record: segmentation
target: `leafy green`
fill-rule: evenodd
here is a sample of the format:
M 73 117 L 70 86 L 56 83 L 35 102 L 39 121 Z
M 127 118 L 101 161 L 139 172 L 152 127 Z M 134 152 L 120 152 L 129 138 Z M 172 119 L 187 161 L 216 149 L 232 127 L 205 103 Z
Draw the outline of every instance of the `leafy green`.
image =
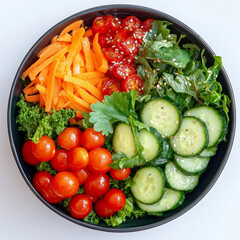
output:
M 47 162 L 41 162 L 40 164 L 36 165 L 37 172 L 38 171 L 46 171 L 50 173 L 52 175 L 56 175 L 57 173 L 58 172 L 54 169 L 49 161 L 45 161 Z
M 75 117 L 75 111 L 68 109 L 64 109 L 57 111 L 52 111 L 50 114 L 43 111 L 45 110 L 36 105 L 36 106 L 26 102 L 22 94 L 17 104 L 18 109 L 18 115 L 15 122 L 19 124 L 19 131 L 26 132 L 27 139 L 31 139 L 33 142 L 37 143 L 39 139 L 42 135 L 46 135 L 54 139 L 56 139 L 59 134 L 67 127 L 69 119 Z
M 112 168 L 120 170 L 123 168 L 133 168 L 135 164 L 136 160 L 136 158 L 132 157 L 134 158 L 128 158 L 125 154 L 120 152 L 121 153 L 114 154 L 112 155 L 113 161 L 109 166 Z
M 84 111 L 82 114 L 84 118 L 83 117 L 82 124 L 82 125 L 84 129 L 89 129 L 87 128 L 93 127 L 93 122 L 92 124 L 89 120 L 90 118 L 90 114 L 88 112 Z
M 84 219 L 83 217 L 83 221 L 88 222 L 94 224 L 98 224 L 101 218 L 96 214 L 94 210 L 91 210 L 91 211 L 88 216 L 87 215 Z

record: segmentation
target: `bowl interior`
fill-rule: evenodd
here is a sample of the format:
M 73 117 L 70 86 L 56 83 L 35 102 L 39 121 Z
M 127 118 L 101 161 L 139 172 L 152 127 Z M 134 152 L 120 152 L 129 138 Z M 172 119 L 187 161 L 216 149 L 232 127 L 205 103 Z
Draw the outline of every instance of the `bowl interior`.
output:
M 223 90 L 230 97 L 232 101 L 229 111 L 230 120 L 229 129 L 227 136 L 227 142 L 222 142 L 219 146 L 217 153 L 211 160 L 207 169 L 202 175 L 198 185 L 195 190 L 186 195 L 186 199 L 182 205 L 176 209 L 169 212 L 162 217 L 148 217 L 135 220 L 128 220 L 116 228 L 110 228 L 106 225 L 102 223 L 95 225 L 89 224 L 73 218 L 67 213 L 63 209 L 60 205 L 52 205 L 48 203 L 36 192 L 31 183 L 36 168 L 25 163 L 21 155 L 21 148 L 23 144 L 23 135 L 18 132 L 15 120 L 17 113 L 16 103 L 22 91 L 22 87 L 20 77 L 24 70 L 30 66 L 37 58 L 37 53 L 50 42 L 51 38 L 59 33 L 64 27 L 77 19 L 83 19 L 86 26 L 91 26 L 94 18 L 98 15 L 107 15 L 109 14 L 123 18 L 130 15 L 134 15 L 142 20 L 150 18 L 165 20 L 172 22 L 171 31 L 177 34 L 184 34 L 187 36 L 183 41 L 197 44 L 201 49 L 206 48 L 205 54 L 208 60 L 208 64 L 213 64 L 213 52 L 205 42 L 194 32 L 188 27 L 176 19 L 164 13 L 144 7 L 128 5 L 110 5 L 91 9 L 76 14 L 64 20 L 56 25 L 40 38 L 38 41 L 28 53 L 24 59 L 18 70 L 14 80 L 9 99 L 8 118 L 9 135 L 12 149 L 19 169 L 25 180 L 33 192 L 43 203 L 56 212 L 67 219 L 84 226 L 100 230 L 111 231 L 136 231 L 160 225 L 169 221 L 181 215 L 193 206 L 208 192 L 219 176 L 226 162 L 231 149 L 234 136 L 235 126 L 235 107 L 234 98 L 230 82 L 224 70 L 220 71 L 218 80 L 222 84 Z

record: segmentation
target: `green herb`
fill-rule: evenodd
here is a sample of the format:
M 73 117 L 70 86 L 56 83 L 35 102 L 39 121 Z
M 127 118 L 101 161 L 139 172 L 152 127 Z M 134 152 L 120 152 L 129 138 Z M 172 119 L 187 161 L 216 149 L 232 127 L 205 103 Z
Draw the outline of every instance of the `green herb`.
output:
M 52 166 L 50 162 L 51 161 L 47 161 L 45 162 L 41 162 L 40 164 L 36 165 L 37 172 L 38 171 L 46 171 L 50 173 L 52 175 L 56 175 L 57 173 L 57 172 Z

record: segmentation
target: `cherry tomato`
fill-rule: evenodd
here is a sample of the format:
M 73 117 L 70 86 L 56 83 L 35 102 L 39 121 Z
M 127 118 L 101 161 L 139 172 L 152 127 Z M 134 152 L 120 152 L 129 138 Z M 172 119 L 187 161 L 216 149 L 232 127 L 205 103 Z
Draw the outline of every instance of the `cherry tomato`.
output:
M 137 74 L 133 74 L 125 78 L 122 83 L 122 87 L 123 91 L 127 92 L 131 90 L 132 89 L 133 89 L 139 92 L 138 95 L 141 95 L 143 92 L 143 81 Z
M 49 173 L 45 171 L 40 171 L 36 173 L 33 178 L 33 185 L 36 190 L 40 193 L 42 193 L 47 187 L 48 186 L 50 185 L 53 178 L 53 176 Z
M 58 173 L 53 177 L 52 182 L 52 186 L 53 190 L 58 196 L 63 198 L 67 198 L 71 197 L 76 194 L 79 188 L 79 183 L 78 178 L 71 172 L 63 171 Z
M 43 135 L 45 136 L 43 136 L 39 138 L 39 142 L 35 144 L 36 143 L 32 143 L 32 151 L 34 156 L 40 161 L 48 161 L 52 159 L 54 157 L 55 153 L 56 145 L 55 147 L 55 143 L 50 137 Z
M 92 209 L 92 203 L 89 197 L 84 194 L 78 194 L 74 196 L 73 196 L 70 201 L 69 204 L 69 211 L 72 216 L 78 219 L 84 218 L 87 216 L 88 216 Z
M 82 131 L 79 129 L 75 127 L 68 127 L 58 136 L 57 141 L 58 143 L 61 147 L 66 149 L 69 150 L 72 148 L 76 147 L 81 146 L 81 137 Z
M 85 193 L 84 194 L 89 197 L 92 203 L 96 202 L 98 198 L 99 197 L 92 196 Z
M 130 56 L 126 56 L 123 61 L 122 63 L 124 64 L 133 65 L 134 63 L 134 55 L 128 55 Z
M 81 147 L 74 147 L 76 148 L 72 148 L 69 152 L 67 160 L 68 166 L 72 169 L 82 169 L 87 167 L 89 161 L 89 157 L 88 153 L 86 149 Z
M 133 31 L 135 29 L 140 28 L 141 24 L 141 22 L 137 17 L 133 16 L 128 16 L 130 17 L 126 17 L 123 21 L 122 24 L 123 28 L 125 28 L 129 31 Z
M 150 30 L 152 26 L 152 21 L 153 23 L 154 19 L 146 19 L 142 24 L 144 30 L 149 31 Z
M 115 214 L 116 212 L 117 211 L 110 210 L 107 205 L 104 199 L 102 198 L 100 199 L 98 199 L 95 204 L 94 209 L 97 215 L 101 217 L 109 217 Z
M 70 169 L 67 163 L 68 151 L 69 150 L 63 149 L 56 149 L 55 155 L 51 161 L 51 164 L 54 169 L 60 172 L 61 171 L 66 171 Z
M 117 79 L 110 79 L 108 80 L 103 83 L 103 87 L 102 89 L 103 95 L 112 95 L 113 92 L 122 92 L 122 84 L 121 80 Z
M 95 128 L 89 128 L 83 132 L 82 137 L 82 146 L 89 151 L 95 149 L 95 148 L 99 148 L 103 146 L 105 142 L 105 137 L 101 132 L 97 132 L 93 129 Z
M 119 79 L 123 79 L 128 76 L 133 74 L 137 72 L 136 71 L 134 67 L 130 65 L 126 64 L 121 64 L 114 66 L 114 67 L 112 71 L 113 76 Z
M 87 179 L 84 185 L 84 189 L 86 193 L 87 194 L 92 196 L 99 197 L 105 194 L 109 188 L 110 182 L 109 183 L 109 178 L 106 174 L 102 174 L 90 173 L 90 174 Z
M 110 26 L 113 31 L 119 31 L 122 27 L 122 19 L 121 19 L 117 17 L 113 17 L 111 21 L 111 25 Z
M 113 37 L 113 35 L 109 33 L 105 34 L 99 34 L 99 36 L 98 41 L 101 47 L 101 48 L 105 48 L 112 45 Z
M 132 37 L 128 37 L 128 38 L 120 42 L 119 44 L 123 51 L 125 55 L 129 55 L 131 54 L 135 55 L 138 54 L 139 49 L 139 45 L 140 46 L 138 41 Z
M 144 38 L 146 37 L 147 33 L 146 31 L 141 28 L 137 29 L 136 28 L 133 32 L 133 35 L 132 35 L 134 39 L 138 41 L 141 45 L 142 43 Z
M 95 173 L 97 173 L 99 174 L 108 172 L 111 168 L 108 164 L 112 163 L 112 156 L 110 152 L 107 149 L 103 148 L 96 148 L 98 149 L 91 150 L 89 153 L 89 162 L 88 166 L 89 170 Z
M 104 33 L 108 32 L 108 31 L 110 27 L 111 20 L 109 19 L 112 17 L 108 16 L 99 16 L 94 19 L 92 27 L 92 31 L 95 33 Z
M 120 181 L 125 179 L 129 176 L 131 172 L 131 168 L 122 168 L 121 170 L 113 169 L 110 170 L 110 176 L 114 179 Z
M 120 190 L 116 188 L 112 188 L 114 189 L 110 189 L 104 196 L 104 199 L 106 203 L 108 208 L 111 210 L 115 211 L 119 211 L 124 208 L 126 200 L 125 194 Z
M 117 32 L 113 38 L 112 45 L 118 47 L 120 42 L 121 42 L 127 38 L 127 30 L 125 29 L 121 29 L 121 30 Z
M 118 52 L 120 51 L 111 47 L 107 47 L 109 48 L 103 48 L 102 51 L 104 55 L 107 60 L 107 61 L 112 62 L 116 62 L 114 63 L 122 61 L 124 56 L 122 56 L 124 55 Z
M 36 165 L 40 163 L 40 162 L 33 154 L 32 150 L 32 146 L 33 142 L 31 140 L 27 140 L 23 145 L 22 150 L 23 159 L 26 160 L 24 161 L 31 165 Z
M 50 185 L 49 185 L 43 190 L 42 195 L 45 200 L 50 203 L 58 203 L 63 200 L 63 198 L 58 196 L 53 190 L 51 183 Z
M 82 168 L 84 169 L 72 170 L 72 172 L 73 172 L 76 177 L 77 175 L 77 177 L 79 181 L 79 185 L 81 185 L 85 182 L 88 177 L 90 173 L 89 169 L 87 168 Z

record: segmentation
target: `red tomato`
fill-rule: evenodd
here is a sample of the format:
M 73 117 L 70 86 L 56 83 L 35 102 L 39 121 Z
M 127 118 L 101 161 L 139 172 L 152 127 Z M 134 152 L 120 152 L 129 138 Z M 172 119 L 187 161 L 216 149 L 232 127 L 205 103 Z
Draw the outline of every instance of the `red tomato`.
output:
M 132 35 L 134 39 L 138 41 L 141 45 L 142 43 L 144 38 L 146 37 L 147 33 L 146 31 L 141 28 L 137 29 L 136 28 L 133 32 L 133 35 Z
M 50 185 L 53 178 L 53 176 L 49 173 L 45 171 L 40 171 L 36 173 L 33 178 L 33 185 L 36 190 L 40 193 L 42 193 L 47 187 L 48 186 Z
M 117 79 L 110 79 L 108 80 L 103 83 L 103 87 L 102 89 L 103 95 L 112 95 L 114 91 L 115 92 L 122 92 L 122 84 L 121 80 Z
M 31 140 L 27 140 L 23 145 L 22 150 L 23 159 L 26 160 L 24 161 L 31 165 L 36 165 L 40 163 L 40 162 L 33 154 L 32 150 L 32 146 L 33 142 Z
M 96 202 L 98 198 L 98 197 L 87 195 L 89 194 L 84 193 L 85 195 L 89 197 L 92 203 Z
M 70 169 L 67 163 L 68 151 L 69 150 L 63 149 L 56 149 L 55 155 L 53 159 L 51 160 L 51 164 L 54 169 L 60 172 L 61 171 L 66 171 Z
M 123 28 L 125 28 L 129 31 L 133 31 L 135 29 L 140 28 L 141 24 L 141 22 L 137 17 L 133 16 L 128 16 L 130 17 L 127 17 L 124 19 L 122 24 Z
M 97 132 L 93 129 L 95 128 L 89 128 L 83 132 L 82 137 L 82 146 L 89 151 L 95 149 L 95 148 L 99 148 L 103 146 L 105 142 L 105 137 L 101 132 Z
M 123 64 L 127 64 L 130 65 L 134 64 L 134 55 L 128 55 L 130 56 L 126 56 L 123 61 Z
M 119 211 L 124 208 L 126 200 L 125 194 L 120 190 L 116 188 L 112 188 L 114 189 L 110 189 L 104 196 L 104 199 L 106 203 L 108 208 L 111 210 L 115 211 Z
M 138 54 L 139 49 L 139 45 L 140 46 L 138 41 L 132 37 L 128 37 L 128 38 L 120 42 L 119 44 L 123 51 L 125 55 L 129 55 L 131 54 L 135 55 Z
M 123 54 L 119 53 L 119 50 L 115 49 L 111 47 L 107 47 L 109 48 L 103 48 L 102 51 L 104 55 L 107 60 L 107 61 L 111 62 L 115 62 L 116 63 L 122 61 L 124 57 Z
M 55 153 L 56 145 L 55 147 L 55 143 L 50 137 L 43 135 L 45 136 L 43 136 L 39 138 L 39 142 L 35 144 L 36 143 L 32 143 L 32 151 L 34 156 L 40 161 L 48 161 L 52 159 L 54 157 Z
M 118 18 L 119 17 L 114 17 L 113 19 L 112 17 L 111 24 L 110 26 L 113 31 L 119 31 L 122 27 L 122 19 Z
M 72 216 L 78 219 L 84 218 L 87 216 L 88 216 L 92 209 L 92 203 L 89 197 L 83 194 L 79 194 L 72 197 L 69 203 L 69 211 Z
M 125 179 L 129 176 L 131 172 L 131 168 L 122 168 L 121 170 L 113 169 L 110 170 L 110 176 L 114 179 L 120 181 Z
M 109 183 L 109 178 L 106 174 L 102 174 L 90 173 L 90 174 L 87 179 L 84 185 L 84 189 L 86 193 L 87 194 L 95 197 L 99 197 L 105 194 L 109 188 L 110 182 Z
M 45 190 L 43 190 L 42 195 L 45 200 L 50 203 L 58 203 L 63 200 L 63 198 L 58 196 L 59 195 L 54 194 L 56 193 L 54 192 L 52 187 L 51 184 L 47 186 Z
M 120 42 L 121 42 L 127 38 L 127 30 L 125 29 L 121 29 L 121 30 L 117 32 L 113 38 L 112 45 L 118 47 Z
M 109 217 L 115 214 L 116 212 L 117 211 L 110 210 L 107 205 L 103 198 L 99 199 L 98 199 L 95 204 L 94 208 L 97 215 L 101 217 Z
M 63 171 L 58 173 L 53 177 L 52 182 L 52 186 L 53 190 L 58 196 L 63 198 L 67 198 L 71 197 L 76 194 L 79 188 L 79 183 L 78 178 L 71 172 Z
M 69 151 L 67 160 L 68 166 L 72 169 L 82 169 L 87 167 L 89 161 L 89 157 L 88 153 L 86 149 L 81 147 L 76 147 L 74 148 L 73 148 Z
M 127 92 L 131 90 L 132 89 L 133 89 L 139 92 L 138 95 L 141 95 L 143 92 L 143 81 L 137 74 L 133 74 L 125 78 L 122 83 L 122 87 L 123 91 Z
M 113 35 L 109 33 L 105 34 L 99 34 L 99 36 L 98 41 L 101 47 L 101 48 L 105 48 L 112 45 L 113 37 Z
M 79 129 L 75 127 L 68 127 L 58 136 L 57 141 L 58 143 L 61 147 L 66 149 L 69 150 L 72 148 L 81 146 L 81 137 L 82 131 Z
M 119 79 L 123 79 L 128 76 L 133 74 L 137 72 L 136 71 L 134 67 L 130 65 L 126 64 L 121 64 L 114 66 L 114 67 L 112 71 L 113 76 Z
M 112 156 L 110 152 L 106 149 L 104 148 L 96 148 L 98 149 L 91 150 L 89 153 L 89 162 L 88 167 L 90 171 L 100 174 L 108 172 L 111 168 L 108 164 L 112 163 Z
M 92 27 L 92 31 L 95 33 L 104 33 L 108 32 L 109 28 L 110 28 L 111 18 L 110 16 L 99 16 L 94 19 Z
M 143 23 L 142 25 L 144 30 L 149 31 L 150 30 L 152 26 L 152 21 L 153 23 L 154 19 L 146 19 Z
M 72 172 L 73 172 L 76 177 L 77 175 L 77 177 L 79 181 L 79 185 L 81 185 L 85 182 L 88 177 L 90 173 L 89 169 L 88 168 L 85 168 L 77 170 L 72 170 Z

